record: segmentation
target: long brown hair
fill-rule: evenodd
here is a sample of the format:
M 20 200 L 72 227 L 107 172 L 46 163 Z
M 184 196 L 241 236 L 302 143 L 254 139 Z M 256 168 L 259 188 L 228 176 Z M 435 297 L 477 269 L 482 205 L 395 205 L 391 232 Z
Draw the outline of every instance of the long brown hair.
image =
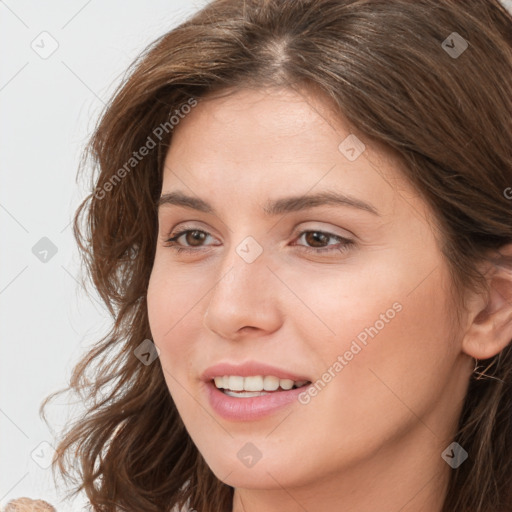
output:
M 131 66 L 129 73 L 104 111 L 84 155 L 83 163 L 92 161 L 91 192 L 76 211 L 73 228 L 87 274 L 113 317 L 113 327 L 75 367 L 69 388 L 83 400 L 88 411 L 69 426 L 59 443 L 53 469 L 75 484 L 73 495 L 84 490 L 94 511 L 162 512 L 187 503 L 200 512 L 226 512 L 232 508 L 233 488 L 216 479 L 188 435 L 168 391 L 159 361 L 145 366 L 133 354 L 144 339 L 151 339 L 145 296 L 155 253 L 158 222 L 155 205 L 161 191 L 163 162 L 173 134 L 172 115 L 183 115 L 184 106 L 211 92 L 248 87 L 309 85 L 333 100 L 333 105 L 362 133 L 394 150 L 401 160 L 408 178 L 431 206 L 443 231 L 442 251 L 449 264 L 457 290 L 476 289 L 484 283 L 476 268 L 486 255 L 512 241 L 512 203 L 503 192 L 512 186 L 512 17 L 497 0 L 216 0 L 149 46 Z M 503 512 L 512 510 L 512 349 L 510 343 L 498 356 L 481 363 L 488 378 L 472 378 L 455 439 L 469 454 L 469 460 L 452 472 L 443 512 Z M 143 145 L 151 149 L 142 159 L 133 156 Z M 62 390 L 47 397 L 40 408 L 43 415 L 48 401 Z M 460 54 L 453 54 L 455 36 Z

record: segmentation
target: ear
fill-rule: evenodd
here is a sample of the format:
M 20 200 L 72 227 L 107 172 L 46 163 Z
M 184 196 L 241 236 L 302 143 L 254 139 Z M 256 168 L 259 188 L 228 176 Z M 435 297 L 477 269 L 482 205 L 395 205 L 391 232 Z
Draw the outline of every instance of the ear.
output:
M 487 262 L 485 272 L 488 286 L 488 290 L 473 298 L 469 311 L 468 320 L 469 325 L 462 341 L 462 348 L 465 353 L 477 359 L 485 360 L 494 356 L 501 352 L 512 341 L 512 243 L 500 249 L 498 253 Z

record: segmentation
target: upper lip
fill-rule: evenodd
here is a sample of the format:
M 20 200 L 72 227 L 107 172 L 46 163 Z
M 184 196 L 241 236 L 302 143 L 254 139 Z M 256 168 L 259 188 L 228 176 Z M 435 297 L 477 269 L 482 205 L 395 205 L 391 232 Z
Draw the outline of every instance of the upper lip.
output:
M 263 363 L 253 361 L 249 361 L 242 364 L 237 364 L 225 362 L 214 365 L 206 369 L 201 376 L 202 380 L 209 381 L 218 376 L 240 376 L 244 377 L 253 376 L 265 376 L 270 375 L 282 379 L 289 379 L 295 381 L 311 381 L 308 377 L 290 372 L 290 371 Z

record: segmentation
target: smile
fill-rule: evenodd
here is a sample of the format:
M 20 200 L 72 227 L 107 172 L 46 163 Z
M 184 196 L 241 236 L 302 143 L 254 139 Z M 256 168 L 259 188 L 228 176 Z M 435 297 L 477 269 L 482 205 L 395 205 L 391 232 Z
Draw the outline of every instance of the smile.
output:
M 273 376 L 251 376 L 247 377 L 233 376 L 219 376 L 205 383 L 206 398 L 214 412 L 219 416 L 226 420 L 238 422 L 246 422 L 258 420 L 271 415 L 285 408 L 298 404 L 298 396 L 312 383 L 308 381 L 295 381 L 288 379 L 279 379 Z M 276 388 L 268 390 L 264 388 Z
M 271 375 L 267 375 L 245 376 L 247 377 L 228 375 L 223 376 L 216 376 L 213 381 L 217 389 L 221 390 L 226 395 L 239 398 L 248 398 L 267 395 L 271 393 L 301 388 L 310 382 L 305 380 L 296 381 L 289 379 L 284 379 Z

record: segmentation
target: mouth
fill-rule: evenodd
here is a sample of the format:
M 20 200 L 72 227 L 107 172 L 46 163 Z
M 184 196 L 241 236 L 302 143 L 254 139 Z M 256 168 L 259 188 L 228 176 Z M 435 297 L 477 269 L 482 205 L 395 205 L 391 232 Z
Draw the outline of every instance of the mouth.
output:
M 295 381 L 291 379 L 283 379 L 273 375 L 257 375 L 251 376 L 223 375 L 212 378 L 210 382 L 220 391 L 227 396 L 239 398 L 250 398 L 285 392 L 308 386 L 311 382 L 307 380 L 301 380 Z
M 297 406 L 299 402 L 299 397 L 312 382 L 307 374 L 295 373 L 288 369 L 256 361 L 246 361 L 241 364 L 235 364 L 228 362 L 221 362 L 209 368 L 202 373 L 201 379 L 205 385 L 203 388 L 205 397 L 214 413 L 228 421 L 239 422 L 257 421 L 280 411 L 284 408 Z

